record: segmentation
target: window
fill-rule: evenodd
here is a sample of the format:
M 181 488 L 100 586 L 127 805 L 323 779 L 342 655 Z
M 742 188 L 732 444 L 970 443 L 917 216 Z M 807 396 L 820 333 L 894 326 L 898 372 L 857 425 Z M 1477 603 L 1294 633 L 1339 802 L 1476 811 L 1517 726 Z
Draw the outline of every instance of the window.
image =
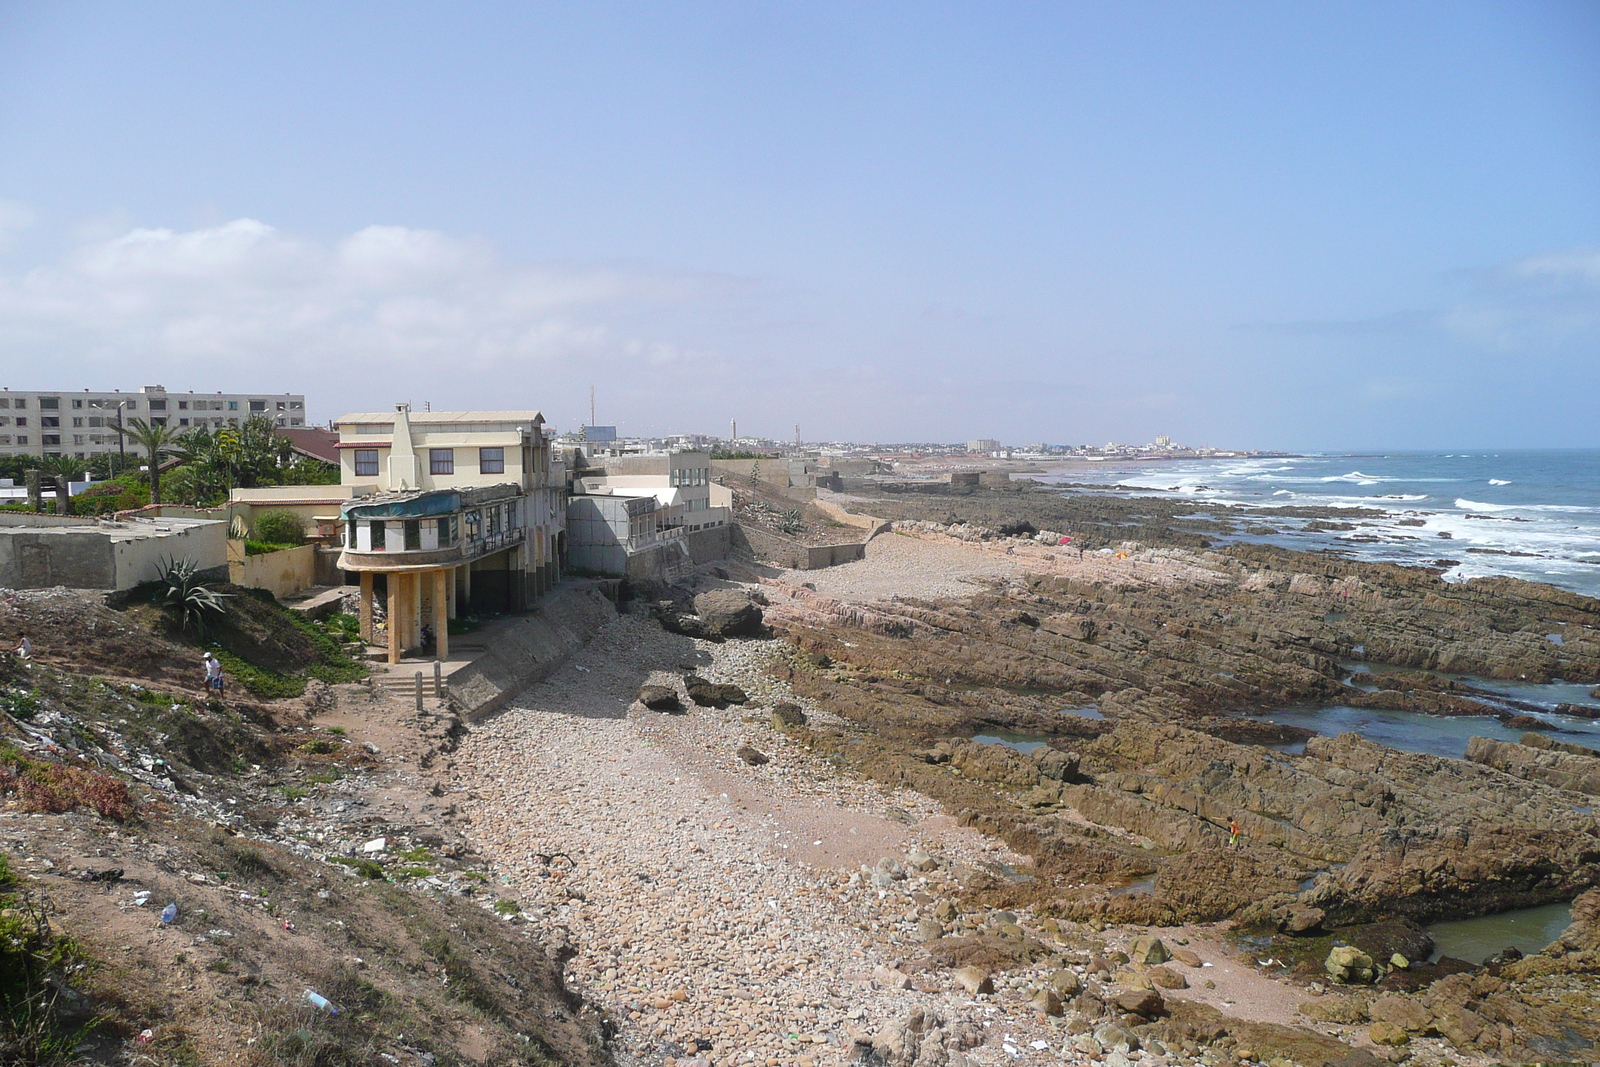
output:
M 9 409 L 11 406 L 11 402 L 10 398 L 0 398 L 0 409 Z
M 439 547 L 443 548 L 450 547 L 453 543 L 454 528 L 452 517 L 442 517 L 437 520 L 438 540 Z
M 16 425 L 21 426 L 26 426 L 28 423 L 27 417 L 23 416 L 18 416 L 16 419 Z
M 163 417 L 154 417 L 153 415 L 149 421 L 152 426 L 163 426 L 167 425 L 167 418 Z
M 179 410 L 188 410 L 189 405 L 187 401 L 181 400 L 177 402 Z
M 501 532 L 501 511 L 499 507 L 492 506 L 485 509 L 488 522 L 486 536 L 490 539 L 498 538 Z
M 234 411 L 239 410 L 238 401 L 229 401 L 227 406 L 227 410 Z
M 185 427 L 190 425 L 190 420 L 187 418 L 179 418 L 179 425 Z
M 82 409 L 84 405 L 82 399 L 74 399 L 72 402 L 72 409 Z
M 479 461 L 480 473 L 489 474 L 500 474 L 505 472 L 504 448 L 479 448 Z
M 83 445 L 85 441 L 84 435 L 73 435 L 73 445 Z
M 303 402 L 299 401 L 291 401 L 288 407 L 292 410 L 299 410 L 303 409 Z
M 60 418 L 56 416 L 42 416 L 40 422 L 40 426 L 54 428 L 60 426 Z
M 482 512 L 477 510 L 466 513 L 465 518 L 467 540 L 474 543 L 480 540 L 482 536 Z
M 252 412 L 264 412 L 266 409 L 266 401 L 262 400 L 251 400 L 249 403 L 249 410 Z
M 74 417 L 72 420 L 72 424 L 74 428 L 80 428 L 84 426 L 84 419 L 81 417 Z
M 354 456 L 355 475 L 359 477 L 376 477 L 379 473 L 378 449 L 355 449 Z
M 56 445 L 60 444 L 60 434 L 45 434 L 42 439 L 42 443 L 47 446 Z
M 430 473 L 434 475 L 454 475 L 454 468 L 453 449 L 430 449 Z
M 403 527 L 404 531 L 404 549 L 409 550 L 419 550 L 421 546 L 421 520 L 412 519 L 404 521 Z
M 373 551 L 383 551 L 386 547 L 386 524 L 381 521 L 374 521 L 370 523 L 371 533 L 371 546 Z
M 150 411 L 163 411 L 167 410 L 167 401 L 164 399 L 156 400 L 154 399 L 149 402 Z
M 26 435 L 18 435 L 15 442 L 19 445 L 25 445 L 29 444 L 29 437 Z
M 27 398 L 16 398 L 14 405 L 16 409 L 25 409 L 27 406 Z
M 58 410 L 60 405 L 60 398 L 56 397 L 40 397 L 39 402 L 40 408 L 46 410 Z
M 285 402 L 279 401 L 276 405 L 276 409 L 280 411 L 285 410 L 286 406 Z
M 0 445 L 10 445 L 12 441 L 11 435 L 0 435 Z

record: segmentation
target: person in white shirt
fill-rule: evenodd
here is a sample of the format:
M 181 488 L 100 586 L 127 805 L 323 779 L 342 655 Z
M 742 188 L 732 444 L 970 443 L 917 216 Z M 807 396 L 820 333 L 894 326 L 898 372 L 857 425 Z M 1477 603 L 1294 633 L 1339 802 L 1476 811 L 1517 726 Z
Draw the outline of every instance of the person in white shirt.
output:
M 224 681 L 222 667 L 219 661 L 208 651 L 203 655 L 203 662 L 205 670 L 205 684 L 207 689 L 213 691 L 220 697 L 223 692 Z
M 21 633 L 16 646 L 13 651 L 18 657 L 26 659 L 31 657 L 31 643 L 25 633 Z

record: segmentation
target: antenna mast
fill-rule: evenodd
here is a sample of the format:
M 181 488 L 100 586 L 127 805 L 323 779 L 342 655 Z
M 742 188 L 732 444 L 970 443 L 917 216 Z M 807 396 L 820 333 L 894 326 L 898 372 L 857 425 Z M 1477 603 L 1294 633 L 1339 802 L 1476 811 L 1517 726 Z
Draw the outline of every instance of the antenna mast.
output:
M 590 393 L 591 418 L 590 425 L 593 426 L 596 424 L 595 411 L 595 387 L 591 384 Z

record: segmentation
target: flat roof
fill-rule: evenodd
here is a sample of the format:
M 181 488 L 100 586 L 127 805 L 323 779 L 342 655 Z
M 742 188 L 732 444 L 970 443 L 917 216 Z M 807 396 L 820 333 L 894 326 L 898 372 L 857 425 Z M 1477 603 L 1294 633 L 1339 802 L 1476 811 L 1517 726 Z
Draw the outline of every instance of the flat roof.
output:
M 466 423 L 545 422 L 542 413 L 536 410 L 513 410 L 509 411 L 498 411 L 410 412 L 407 419 L 412 423 Z M 344 415 L 335 420 L 335 425 L 354 424 L 393 424 L 396 415 L 394 411 L 383 412 L 353 413 Z
M 186 518 L 167 518 L 116 520 L 107 520 L 58 525 L 36 525 L 8 524 L 0 516 L 0 534 L 33 533 L 37 534 L 70 535 L 94 534 L 107 537 L 113 541 L 130 541 L 169 536 L 207 525 L 225 525 L 221 520 Z

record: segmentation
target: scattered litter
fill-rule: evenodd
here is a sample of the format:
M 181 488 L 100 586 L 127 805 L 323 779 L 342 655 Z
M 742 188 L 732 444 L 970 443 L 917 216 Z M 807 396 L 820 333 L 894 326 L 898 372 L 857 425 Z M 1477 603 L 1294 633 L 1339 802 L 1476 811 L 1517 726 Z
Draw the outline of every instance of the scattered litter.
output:
M 153 1041 L 154 1035 L 152 1029 L 145 1029 L 138 1034 L 136 1040 L 140 1043 L 149 1043 Z
M 1042 1051 L 1046 1050 L 1050 1047 L 1048 1042 L 1041 1040 L 1037 1040 L 1031 1043 L 1030 1047 L 1035 1050 Z
M 314 1007 L 326 1011 L 331 1014 L 338 1015 L 338 1010 L 333 1004 L 320 994 L 310 989 L 306 989 L 303 993 L 303 998 Z
M 293 922 L 289 920 L 283 920 L 282 927 L 285 931 L 294 932 L 296 928 Z
M 133 905 L 137 907 L 142 907 L 147 904 L 151 896 L 151 891 L 146 890 L 142 890 L 134 893 L 132 900 Z
M 164 925 L 173 923 L 177 919 L 179 912 L 178 906 L 174 901 L 165 907 L 160 914 L 160 922 Z
M 122 868 L 100 871 L 86 870 L 80 873 L 79 880 L 83 882 L 116 882 L 122 880 L 124 873 Z

